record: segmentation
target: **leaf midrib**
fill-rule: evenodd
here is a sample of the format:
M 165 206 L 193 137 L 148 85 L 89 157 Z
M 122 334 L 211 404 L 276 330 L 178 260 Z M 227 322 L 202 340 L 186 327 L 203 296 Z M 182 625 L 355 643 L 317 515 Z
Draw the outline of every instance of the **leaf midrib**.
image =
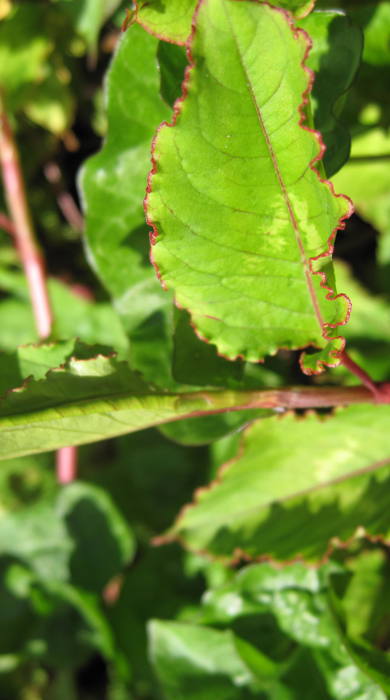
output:
M 295 236 L 296 242 L 301 256 L 301 260 L 304 270 L 305 278 L 310 298 L 314 312 L 322 333 L 324 328 L 324 323 L 313 283 L 310 260 L 307 257 L 301 236 L 299 227 L 292 204 L 289 197 L 287 188 L 282 176 L 277 157 L 273 147 L 265 125 L 262 113 L 261 108 L 257 101 L 250 77 L 245 67 L 244 59 L 241 53 L 237 37 L 227 7 L 227 1 L 221 0 L 224 10 L 236 48 L 239 61 L 245 80 L 251 100 L 254 106 L 256 114 L 270 157 L 274 170 Z M 301 66 L 303 70 L 303 64 Z

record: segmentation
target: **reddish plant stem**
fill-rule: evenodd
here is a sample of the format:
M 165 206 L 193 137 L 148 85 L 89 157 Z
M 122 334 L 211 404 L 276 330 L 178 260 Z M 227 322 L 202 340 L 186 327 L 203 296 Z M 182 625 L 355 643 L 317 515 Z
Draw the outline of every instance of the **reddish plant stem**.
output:
M 43 340 L 49 337 L 52 329 L 53 317 L 48 292 L 46 278 L 45 261 L 36 237 L 27 198 L 18 151 L 6 110 L 3 95 L 0 89 L 0 160 L 5 196 L 11 220 L 4 216 L 3 224 L 8 222 L 8 231 L 13 236 L 27 280 L 34 317 L 38 335 Z M 77 453 L 75 447 L 68 447 L 57 451 L 57 475 L 59 483 L 66 483 L 75 477 L 76 469 Z
M 356 376 L 358 377 L 365 387 L 371 391 L 377 403 L 390 403 L 390 391 L 389 384 L 386 383 L 382 384 L 376 384 L 364 369 L 357 364 L 349 355 L 345 350 L 341 355 L 341 361 L 344 366 Z

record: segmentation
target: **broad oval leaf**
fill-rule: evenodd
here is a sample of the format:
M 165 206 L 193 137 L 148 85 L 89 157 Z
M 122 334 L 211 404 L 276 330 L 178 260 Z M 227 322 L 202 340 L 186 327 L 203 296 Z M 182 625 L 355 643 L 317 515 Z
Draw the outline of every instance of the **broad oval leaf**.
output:
M 153 227 L 153 259 L 165 286 L 175 291 L 177 303 L 190 311 L 199 334 L 231 360 L 239 356 L 250 361 L 258 361 L 282 347 L 292 349 L 311 345 L 323 349 L 319 357 L 313 355 L 304 365 L 308 373 L 321 371 L 323 364 L 335 365 L 344 341 L 339 338 L 331 339 L 332 328 L 344 322 L 347 316 L 346 299 L 336 296 L 327 285 L 332 277 L 329 260 L 334 234 L 352 209 L 347 198 L 335 195 L 329 183 L 321 181 L 313 165 L 321 157 L 317 134 L 301 125 L 311 79 L 303 64 L 309 47 L 307 35 L 293 26 L 287 14 L 268 5 L 230 0 L 204 0 L 198 11 L 195 35 L 189 47 L 192 66 L 187 75 L 183 96 L 176 104 L 173 124 L 163 124 L 156 137 L 146 205 L 148 221 Z
M 390 521 L 387 505 L 387 489 L 390 482 L 390 451 L 386 434 L 390 413 L 390 406 L 361 406 L 339 410 L 334 416 L 322 420 L 314 413 L 303 419 L 290 413 L 281 419 L 277 417 L 256 422 L 247 432 L 237 459 L 227 463 L 211 487 L 199 490 L 192 506 L 184 509 L 168 536 L 177 536 L 191 548 L 229 560 L 242 551 L 250 557 L 271 556 L 281 560 L 301 556 L 308 560 L 319 560 L 325 555 L 332 538 L 349 539 L 359 527 L 372 535 L 390 538 Z

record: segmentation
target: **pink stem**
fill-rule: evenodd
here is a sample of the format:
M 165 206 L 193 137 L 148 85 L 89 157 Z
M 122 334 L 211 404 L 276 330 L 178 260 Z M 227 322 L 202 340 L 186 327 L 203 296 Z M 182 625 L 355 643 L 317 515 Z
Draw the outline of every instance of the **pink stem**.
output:
M 346 351 L 343 351 L 341 355 L 341 360 L 343 365 L 357 377 L 358 377 L 364 386 L 371 391 L 377 401 L 381 402 L 384 397 L 382 387 L 376 384 L 364 369 L 357 364 L 349 355 Z
M 59 449 L 56 453 L 56 467 L 57 479 L 60 484 L 66 484 L 75 481 L 77 469 L 77 448 L 74 446 L 70 446 Z
M 4 192 L 11 219 L 11 230 L 26 276 L 36 326 L 39 337 L 43 340 L 50 336 L 53 322 L 53 317 L 48 292 L 46 278 L 45 261 L 36 237 L 28 204 L 18 151 L 7 114 L 2 92 L 0 90 L 0 162 L 4 186 Z M 76 447 L 70 447 L 59 450 L 57 457 L 57 476 L 59 483 L 66 483 L 75 477 L 76 467 Z

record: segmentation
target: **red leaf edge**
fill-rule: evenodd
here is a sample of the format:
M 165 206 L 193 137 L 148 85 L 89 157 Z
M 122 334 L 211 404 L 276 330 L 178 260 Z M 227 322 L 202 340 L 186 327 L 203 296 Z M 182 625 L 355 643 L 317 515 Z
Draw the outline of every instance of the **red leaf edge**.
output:
M 306 48 L 301 64 L 302 68 L 308 76 L 308 84 L 302 95 L 302 100 L 298 108 L 299 118 L 298 126 L 314 135 L 319 146 L 319 150 L 317 154 L 308 165 L 318 178 L 320 182 L 328 187 L 333 197 L 345 199 L 348 204 L 348 210 L 340 219 L 328 238 L 326 250 L 309 260 L 311 274 L 320 276 L 320 286 L 327 291 L 326 300 L 331 301 L 342 298 L 346 301 L 346 313 L 344 319 L 333 324 L 322 322 L 322 335 L 326 342 L 341 340 L 340 349 L 331 351 L 330 355 L 334 357 L 334 362 L 328 362 L 318 359 L 314 371 L 303 366 L 305 352 L 301 353 L 300 364 L 302 372 L 309 375 L 318 375 L 327 367 L 335 367 L 340 364 L 342 355 L 345 349 L 346 341 L 344 337 L 336 335 L 328 335 L 328 330 L 348 324 L 352 308 L 352 303 L 349 297 L 343 293 L 336 293 L 328 284 L 325 272 L 313 270 L 313 263 L 322 258 L 332 256 L 334 249 L 334 243 L 337 231 L 345 229 L 346 221 L 354 213 L 354 206 L 352 200 L 345 194 L 336 194 L 332 181 L 321 177 L 315 166 L 317 162 L 321 161 L 326 149 L 320 132 L 306 125 L 304 109 L 308 103 L 315 77 L 314 71 L 305 64 L 312 47 L 312 40 L 306 31 L 296 26 L 290 12 L 266 2 L 259 0 L 248 0 L 267 6 L 272 10 L 284 16 L 295 39 L 302 35 L 306 44 Z M 156 225 L 151 221 L 148 211 L 148 201 L 152 188 L 152 180 L 158 169 L 155 154 L 156 141 L 161 130 L 166 127 L 174 127 L 181 112 L 181 107 L 188 94 L 188 85 L 192 70 L 197 67 L 191 51 L 193 41 L 197 30 L 197 20 L 199 12 L 205 0 L 198 0 L 192 21 L 192 31 L 186 42 L 179 42 L 185 46 L 188 62 L 182 83 L 182 95 L 174 102 L 172 120 L 169 122 L 165 120 L 158 127 L 152 141 L 151 148 L 151 159 L 152 167 L 148 174 L 146 192 L 143 204 L 146 222 L 151 228 L 150 235 L 150 260 L 156 272 L 157 277 L 164 290 L 168 288 L 153 257 L 153 247 L 157 240 L 158 232 Z M 190 324 L 199 339 L 210 344 L 210 339 L 203 335 L 197 328 L 190 311 L 186 309 L 191 317 Z M 245 360 L 245 356 L 238 354 L 234 359 L 218 352 L 218 355 L 230 361 L 234 361 L 240 359 Z M 174 302 L 177 308 L 185 308 L 181 306 L 175 297 Z M 280 346 L 278 350 L 291 350 L 291 348 Z M 294 349 L 301 350 L 311 346 L 302 346 Z M 163 37 L 159 35 L 160 39 L 177 43 Z M 153 33 L 148 28 L 144 27 L 149 33 Z
M 242 562 L 268 562 L 280 568 L 296 563 L 301 563 L 307 567 L 317 569 L 326 563 L 337 548 L 345 549 L 357 540 L 363 538 L 372 543 L 380 543 L 390 547 L 390 537 L 386 539 L 385 535 L 371 535 L 362 525 L 358 525 L 352 535 L 345 540 L 340 539 L 337 535 L 330 538 L 323 555 L 315 560 L 309 560 L 301 552 L 288 559 L 277 559 L 270 553 L 253 556 L 242 548 L 236 547 L 230 555 L 213 555 L 206 549 L 199 549 L 195 547 L 191 547 L 181 535 L 168 532 L 156 536 L 151 539 L 152 546 L 161 546 L 176 542 L 182 546 L 184 550 L 203 556 L 211 561 L 218 561 L 230 566 L 235 566 Z M 214 478 L 209 484 L 196 488 L 193 493 L 192 501 L 181 507 L 172 527 L 177 526 L 188 510 L 196 507 L 202 495 L 211 491 L 222 483 L 224 475 L 243 455 L 245 451 L 246 434 L 252 426 L 248 425 L 242 432 L 242 438 L 239 445 L 237 454 L 229 460 L 220 465 Z M 390 466 L 390 455 L 389 458 L 381 460 L 370 465 L 354 471 L 347 477 L 337 477 L 322 486 L 330 486 L 378 469 L 385 466 Z M 306 411 L 304 415 L 299 415 L 292 411 L 288 411 L 276 416 L 281 421 L 287 414 L 294 415 L 296 421 L 303 421 L 307 415 L 315 415 L 320 422 L 330 421 L 333 414 L 343 409 L 339 406 L 330 415 L 320 416 L 313 410 Z M 296 494 L 292 498 L 314 490 L 310 488 Z

